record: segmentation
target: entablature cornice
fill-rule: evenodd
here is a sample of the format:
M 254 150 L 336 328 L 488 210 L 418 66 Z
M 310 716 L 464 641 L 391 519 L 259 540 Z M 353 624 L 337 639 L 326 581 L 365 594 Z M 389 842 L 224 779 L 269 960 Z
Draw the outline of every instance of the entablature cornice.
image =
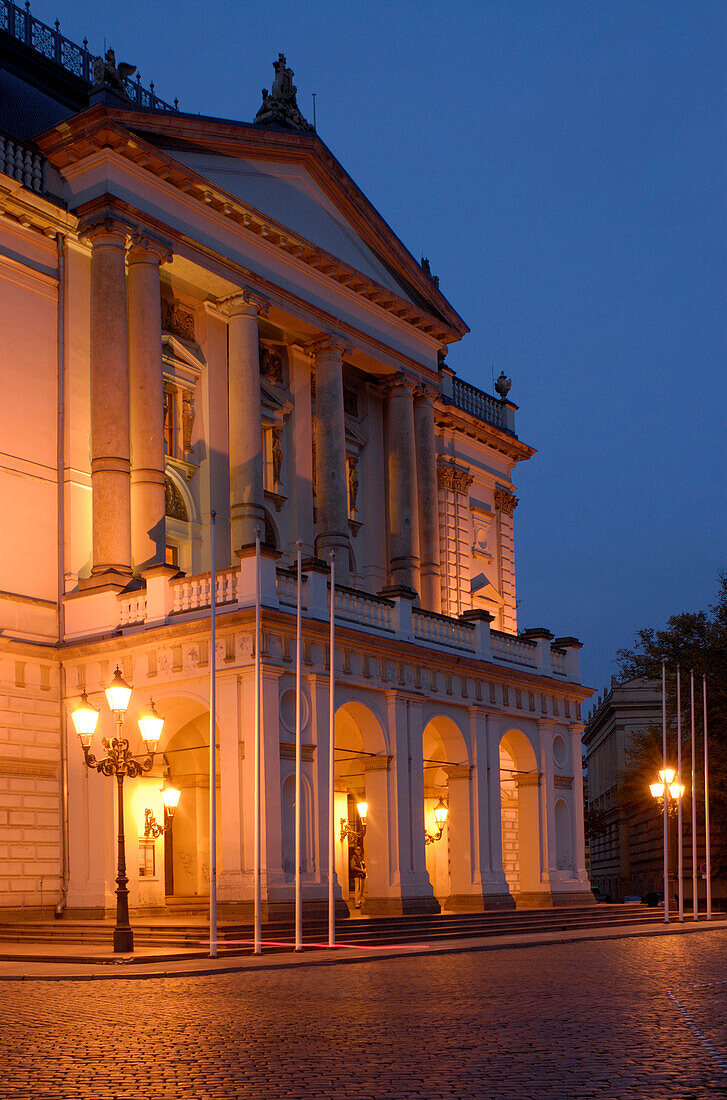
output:
M 529 459 L 536 453 L 536 449 L 523 442 L 513 435 L 483 421 L 471 414 L 438 398 L 435 402 L 435 422 L 437 426 L 456 431 L 498 451 L 515 463 Z

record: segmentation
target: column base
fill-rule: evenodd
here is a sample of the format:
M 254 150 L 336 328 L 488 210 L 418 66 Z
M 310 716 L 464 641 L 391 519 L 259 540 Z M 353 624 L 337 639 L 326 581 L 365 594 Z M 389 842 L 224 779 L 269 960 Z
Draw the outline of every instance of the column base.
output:
M 522 893 L 514 895 L 517 909 L 538 908 L 559 908 L 575 906 L 596 905 L 596 901 L 591 891 L 584 891 L 580 889 L 572 891 L 538 891 Z
M 431 896 L 398 898 L 394 897 L 370 897 L 365 897 L 361 912 L 367 916 L 399 916 L 429 914 L 440 914 L 441 906 L 435 897 Z
M 131 569 L 127 572 L 120 568 L 111 568 L 92 572 L 88 578 L 79 578 L 78 585 L 80 591 L 92 591 L 111 590 L 120 591 L 127 587 L 133 576 Z
M 508 893 L 500 894 L 460 894 L 450 895 L 444 902 L 442 910 L 456 912 L 485 912 L 491 910 L 514 910 L 516 906 L 515 899 Z

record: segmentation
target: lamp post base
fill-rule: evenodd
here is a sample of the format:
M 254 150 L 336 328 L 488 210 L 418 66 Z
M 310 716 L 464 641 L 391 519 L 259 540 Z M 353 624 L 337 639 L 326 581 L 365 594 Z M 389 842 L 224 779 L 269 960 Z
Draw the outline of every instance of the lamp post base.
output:
M 133 932 L 131 928 L 125 929 L 120 929 L 116 928 L 114 931 L 114 936 L 113 940 L 115 953 L 128 953 L 133 952 L 134 948 Z

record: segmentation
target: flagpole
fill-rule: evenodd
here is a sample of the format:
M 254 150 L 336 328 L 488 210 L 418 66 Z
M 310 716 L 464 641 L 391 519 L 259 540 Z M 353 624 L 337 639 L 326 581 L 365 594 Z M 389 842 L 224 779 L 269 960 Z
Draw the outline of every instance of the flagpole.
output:
M 691 720 L 691 798 L 692 820 L 692 875 L 693 897 L 693 919 L 698 921 L 698 889 L 697 866 L 697 817 L 696 794 L 696 764 L 695 741 L 695 714 L 694 683 L 694 672 L 693 668 L 690 672 Z
M 210 779 L 210 895 L 209 913 L 210 933 L 210 957 L 217 957 L 217 833 L 216 818 L 217 814 L 216 797 L 216 563 L 215 554 L 216 512 L 211 510 L 211 571 L 210 582 L 211 586 L 210 639 L 211 650 L 210 657 L 210 713 L 209 717 L 210 727 L 209 733 L 210 753 L 209 769 Z
M 663 813 L 663 837 L 664 859 L 664 922 L 669 924 L 669 882 L 668 859 L 668 789 L 665 781 L 664 786 Z M 662 737 L 663 759 L 663 770 L 665 774 L 667 767 L 667 735 L 666 712 L 666 685 L 665 664 L 662 660 Z
M 261 830 L 260 807 L 260 758 L 261 724 L 260 719 L 261 701 L 260 697 L 261 691 L 261 577 L 260 528 L 255 526 L 256 579 L 255 650 L 254 730 L 254 865 L 253 869 L 254 883 L 254 954 L 258 955 L 262 953 L 261 936 Z
M 677 780 L 680 790 L 677 802 L 678 840 L 678 876 L 679 880 L 678 899 L 678 918 L 681 923 L 684 919 L 683 890 L 683 854 L 682 831 L 682 801 L 681 792 L 682 770 L 681 712 L 680 667 L 677 663 L 677 734 L 678 738 L 677 753 Z
M 335 944 L 335 911 L 334 888 L 335 850 L 335 793 L 334 789 L 335 781 L 335 610 L 335 553 L 332 549 L 329 554 L 330 560 L 330 644 L 329 671 L 329 827 L 328 896 L 328 946 L 332 948 Z
M 708 759 L 707 714 L 706 677 L 703 673 L 703 720 L 704 742 L 704 771 L 705 793 L 705 821 L 706 843 L 705 859 L 706 865 L 706 909 L 707 919 L 711 921 L 712 915 L 711 892 L 711 870 L 710 837 L 709 790 Z
M 302 933 L 301 857 L 301 758 L 302 754 L 301 733 L 301 689 L 302 603 L 302 541 L 297 539 L 297 607 L 296 630 L 296 734 L 295 757 L 295 951 L 303 951 Z

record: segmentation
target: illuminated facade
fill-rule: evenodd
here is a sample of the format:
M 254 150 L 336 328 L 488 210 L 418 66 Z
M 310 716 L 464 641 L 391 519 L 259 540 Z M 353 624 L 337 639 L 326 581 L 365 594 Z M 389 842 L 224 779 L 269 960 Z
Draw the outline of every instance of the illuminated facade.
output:
M 115 898 L 114 785 L 87 770 L 69 716 L 84 687 L 97 705 L 117 661 L 134 690 L 127 729 L 151 696 L 166 721 L 157 767 L 125 786 L 131 906 L 147 913 L 203 907 L 209 876 L 209 643 L 211 512 L 216 512 L 219 829 L 219 893 L 222 914 L 248 915 L 252 896 L 252 750 L 255 528 L 263 530 L 262 831 L 263 903 L 268 915 L 290 910 L 293 894 L 293 780 L 296 539 L 307 560 L 303 633 L 303 890 L 310 906 L 326 898 L 328 853 L 328 552 L 336 554 L 336 819 L 355 820 L 355 801 L 367 801 L 365 913 L 567 904 L 591 899 L 584 864 L 580 738 L 579 642 L 541 630 L 516 633 L 513 467 L 534 452 L 517 437 L 505 379 L 496 398 L 460 380 L 444 361 L 445 350 L 468 332 L 424 263 L 416 263 L 300 114 L 284 57 L 254 123 L 239 123 L 179 113 L 127 78 L 111 54 L 98 61 L 10 4 L 19 21 L 0 33 L 0 304 L 4 321 L 1 491 L 6 521 L 0 531 L 0 691 L 2 695 L 0 907 L 29 912 L 50 899 L 74 915 L 110 912 Z M 183 791 L 172 828 L 163 838 L 143 838 L 145 809 L 162 818 L 160 786 L 164 774 Z M 348 899 L 348 839 L 336 843 L 337 880 Z M 440 798 L 449 809 L 440 840 L 425 845 Z M 113 733 L 106 711 L 99 732 Z

